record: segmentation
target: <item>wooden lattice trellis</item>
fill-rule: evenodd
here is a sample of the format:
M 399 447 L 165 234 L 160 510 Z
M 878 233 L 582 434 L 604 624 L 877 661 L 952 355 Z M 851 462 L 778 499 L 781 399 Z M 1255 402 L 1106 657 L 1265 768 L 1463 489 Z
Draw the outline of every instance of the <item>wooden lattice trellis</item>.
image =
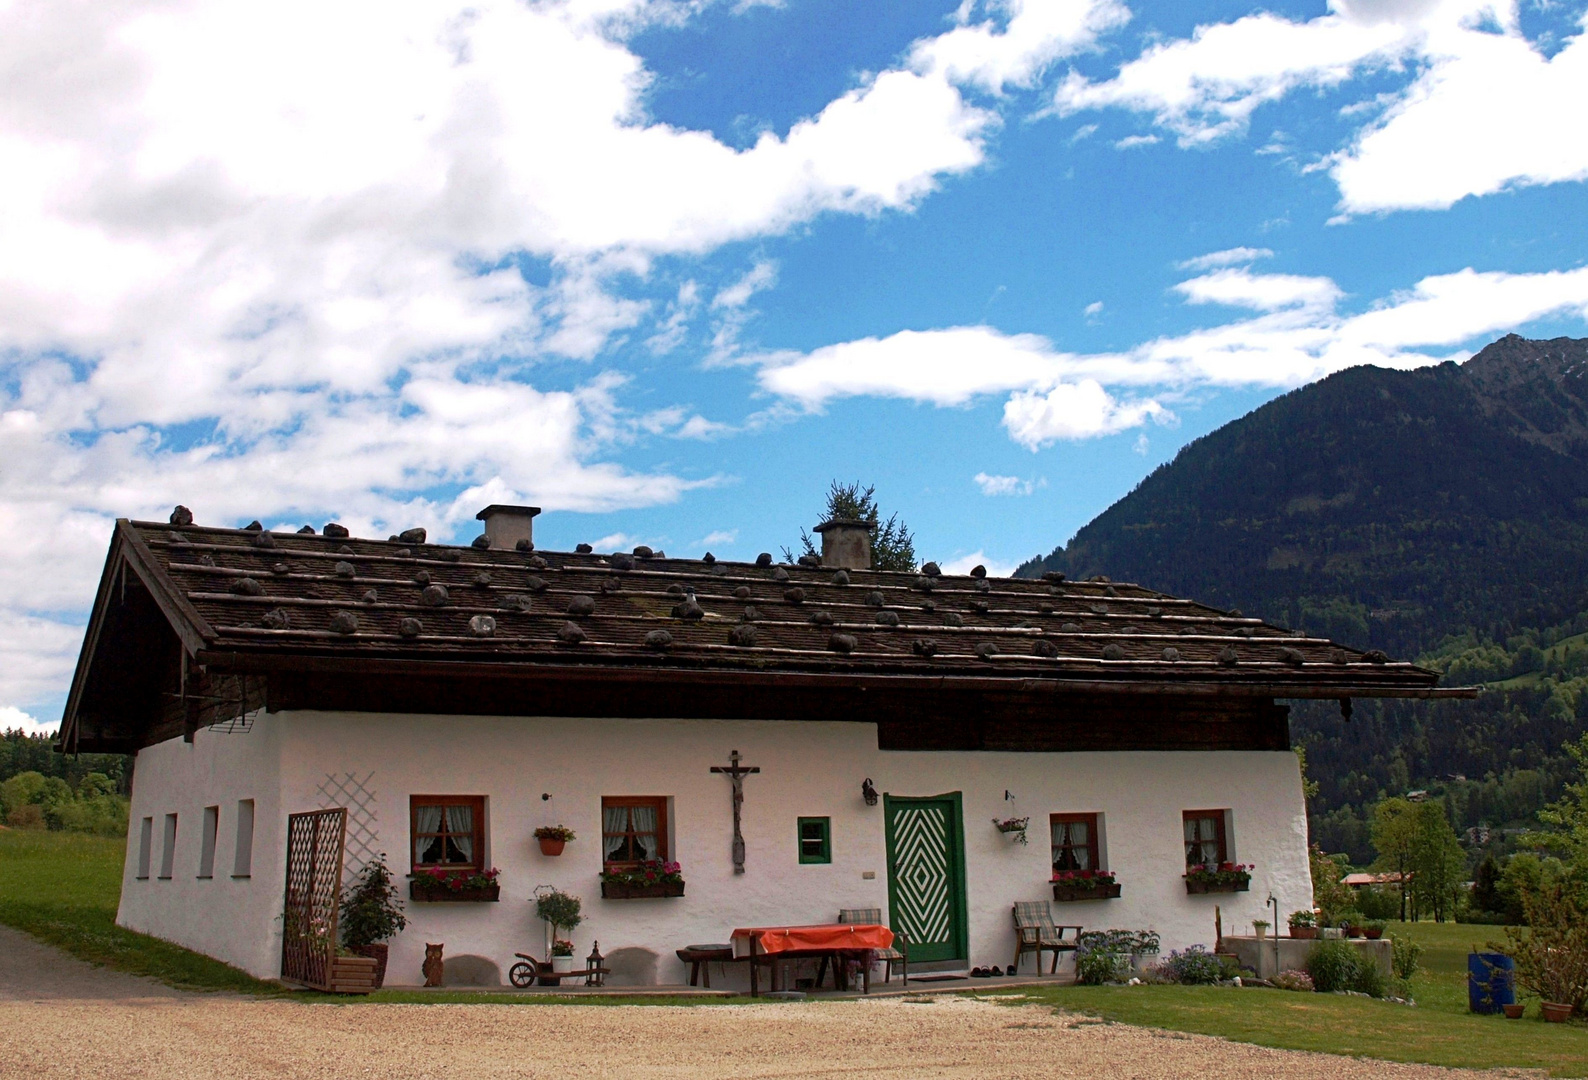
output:
M 285 900 L 284 898 L 282 979 L 320 990 L 332 989 L 337 930 L 337 919 L 347 814 L 343 807 L 288 815 Z
M 377 803 L 377 794 L 372 787 L 374 772 L 370 771 L 361 781 L 355 773 L 328 773 L 318 787 L 320 806 L 324 808 L 345 807 L 348 815 L 344 853 L 344 875 L 356 876 L 368 862 L 380 854 Z

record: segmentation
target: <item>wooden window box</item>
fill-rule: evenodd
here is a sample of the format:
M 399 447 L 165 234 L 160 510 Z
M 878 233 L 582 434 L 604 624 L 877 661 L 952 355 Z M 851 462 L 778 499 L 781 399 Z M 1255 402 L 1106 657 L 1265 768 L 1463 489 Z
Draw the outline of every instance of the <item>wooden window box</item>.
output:
M 1185 886 L 1188 894 L 1230 893 L 1249 891 L 1250 882 L 1249 878 L 1242 881 L 1216 883 L 1186 879 Z
M 410 881 L 410 898 L 417 902 L 499 902 L 500 894 L 500 885 L 496 883 L 487 886 L 454 890 L 438 884 L 434 884 L 423 878 L 415 878 Z
M 601 887 L 603 899 L 634 899 L 683 897 L 686 882 L 663 883 L 643 885 L 603 881 Z
M 1121 897 L 1121 886 L 1116 882 L 1084 881 L 1056 881 L 1051 883 L 1054 900 L 1060 902 L 1072 902 L 1111 899 Z
M 347 994 L 368 994 L 376 990 L 376 975 L 377 961 L 373 958 L 358 956 L 335 956 L 332 960 L 329 983 L 331 992 Z

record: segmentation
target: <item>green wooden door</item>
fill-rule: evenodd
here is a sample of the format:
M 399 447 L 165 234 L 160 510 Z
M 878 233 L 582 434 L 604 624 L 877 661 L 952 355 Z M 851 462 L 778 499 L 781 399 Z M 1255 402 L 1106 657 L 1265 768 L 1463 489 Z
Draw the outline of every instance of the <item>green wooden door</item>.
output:
M 891 924 L 893 931 L 907 934 L 910 962 L 967 959 L 967 914 L 961 796 L 959 792 L 924 798 L 884 796 Z

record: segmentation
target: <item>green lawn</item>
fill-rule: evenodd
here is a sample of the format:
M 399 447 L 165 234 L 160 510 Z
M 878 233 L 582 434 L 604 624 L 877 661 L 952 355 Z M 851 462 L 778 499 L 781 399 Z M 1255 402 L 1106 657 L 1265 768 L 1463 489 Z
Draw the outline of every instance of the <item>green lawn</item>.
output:
M 1466 957 L 1472 946 L 1503 938 L 1503 928 L 1461 924 L 1391 924 L 1390 933 L 1406 934 L 1423 944 L 1422 969 L 1412 983 L 1416 1007 L 1342 995 L 1305 994 L 1259 989 L 1165 986 L 1056 988 L 1027 994 L 1027 998 L 1119 1022 L 1220 1036 L 1261 1045 L 1448 1066 L 1538 1068 L 1557 1076 L 1588 1077 L 1588 1027 L 1580 1023 L 1546 1024 L 1538 1017 L 1536 1003 L 1529 1003 L 1528 1015 L 1520 1021 L 1471 1014 L 1467 1010 Z
M 125 840 L 77 834 L 20 830 L 0 830 L 0 922 L 24 931 L 85 961 L 136 974 L 153 976 L 174 987 L 197 990 L 226 990 L 255 994 L 284 994 L 284 989 L 215 960 L 148 936 L 115 926 Z

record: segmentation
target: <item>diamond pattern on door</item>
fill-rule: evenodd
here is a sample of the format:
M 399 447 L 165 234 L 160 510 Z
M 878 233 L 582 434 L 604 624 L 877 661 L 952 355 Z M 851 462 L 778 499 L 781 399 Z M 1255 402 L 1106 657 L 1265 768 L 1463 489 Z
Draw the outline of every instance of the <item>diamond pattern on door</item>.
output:
M 949 824 L 945 811 L 937 806 L 896 809 L 893 817 L 895 862 L 893 869 L 896 893 L 893 922 L 907 934 L 911 948 L 952 945 L 952 935 Z

